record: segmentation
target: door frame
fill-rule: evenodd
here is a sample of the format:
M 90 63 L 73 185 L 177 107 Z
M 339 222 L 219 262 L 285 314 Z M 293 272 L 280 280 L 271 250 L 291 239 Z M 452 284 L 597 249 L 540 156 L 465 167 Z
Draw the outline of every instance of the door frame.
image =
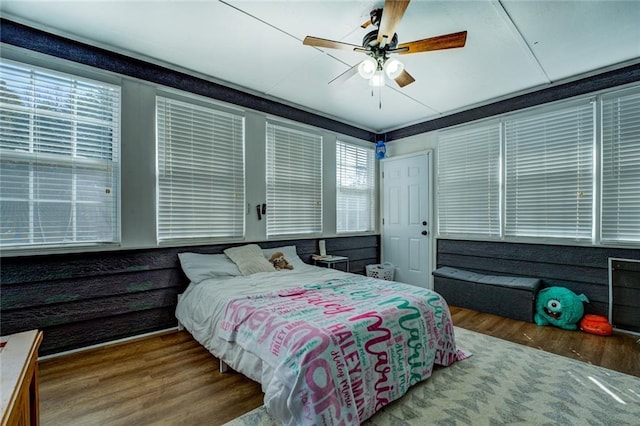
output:
M 427 268 L 428 272 L 427 289 L 433 289 L 433 277 L 432 273 L 436 260 L 436 239 L 434 233 L 436 228 L 434 225 L 434 204 L 435 200 L 434 189 L 434 174 L 433 163 L 434 149 L 426 149 L 401 155 L 387 157 L 387 158 L 380 160 L 379 175 L 379 212 L 378 217 L 380 233 L 380 250 L 381 262 L 385 262 L 384 233 L 384 228 L 383 224 L 384 216 L 384 183 L 383 179 L 384 167 L 384 163 L 389 160 L 401 160 L 414 157 L 425 156 L 426 158 L 428 170 L 428 182 L 427 186 L 429 192 L 427 212 L 428 219 L 428 223 L 427 229 L 429 233 L 427 246 L 430 252 L 430 256 L 427 260 Z

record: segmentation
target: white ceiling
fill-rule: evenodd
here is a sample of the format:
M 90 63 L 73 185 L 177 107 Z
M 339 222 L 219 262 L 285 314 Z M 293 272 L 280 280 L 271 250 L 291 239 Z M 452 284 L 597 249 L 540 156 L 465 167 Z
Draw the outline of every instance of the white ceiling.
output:
M 465 48 L 411 54 L 399 57 L 416 82 L 401 89 L 392 81 L 379 91 L 372 90 L 358 74 L 340 85 L 327 83 L 365 58 L 361 53 L 304 46 L 301 41 L 308 35 L 360 45 L 367 30 L 360 28 L 372 9 L 383 5 L 383 1 L 330 1 L 296 0 L 268 1 L 195 1 L 181 0 L 109 1 L 1 0 L 0 9 L 3 17 L 41 29 L 181 70 L 188 70 L 236 88 L 379 133 L 421 122 L 602 70 L 640 62 L 640 1 L 560 1 L 486 0 L 446 1 L 412 0 L 396 30 L 400 43 L 466 30 L 468 34 Z

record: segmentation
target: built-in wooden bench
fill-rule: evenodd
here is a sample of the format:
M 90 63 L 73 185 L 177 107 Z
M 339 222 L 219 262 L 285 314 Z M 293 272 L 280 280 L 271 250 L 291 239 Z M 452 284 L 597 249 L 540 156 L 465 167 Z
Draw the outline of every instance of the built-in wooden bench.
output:
M 535 297 L 541 285 L 541 280 L 537 278 L 509 276 L 486 275 L 452 267 L 442 267 L 433 271 L 434 279 L 434 290 L 442 295 L 449 305 L 461 307 L 498 315 L 509 318 L 525 321 L 532 322 L 535 311 Z
M 619 290 L 619 298 L 609 304 L 609 262 L 611 258 L 640 260 L 640 247 L 634 247 L 574 246 L 570 245 L 527 243 L 496 241 L 481 241 L 438 238 L 437 243 L 437 255 L 436 268 L 451 267 L 487 275 L 532 277 L 542 280 L 542 288 L 556 286 L 565 287 L 577 294 L 585 294 L 590 302 L 584 305 L 585 313 L 608 316 L 610 308 L 614 312 L 620 312 L 618 320 L 627 324 L 637 315 L 640 299 L 631 296 L 627 284 L 613 282 L 614 293 Z M 623 281 L 633 280 L 628 271 L 619 271 L 626 277 Z

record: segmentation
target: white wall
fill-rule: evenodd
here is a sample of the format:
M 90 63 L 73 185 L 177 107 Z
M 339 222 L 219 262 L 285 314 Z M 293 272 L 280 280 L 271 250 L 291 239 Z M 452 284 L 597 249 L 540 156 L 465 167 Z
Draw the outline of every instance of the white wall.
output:
M 428 150 L 433 150 L 435 154 L 437 143 L 436 132 L 430 132 L 416 135 L 392 141 L 387 143 L 387 156 L 397 156 Z

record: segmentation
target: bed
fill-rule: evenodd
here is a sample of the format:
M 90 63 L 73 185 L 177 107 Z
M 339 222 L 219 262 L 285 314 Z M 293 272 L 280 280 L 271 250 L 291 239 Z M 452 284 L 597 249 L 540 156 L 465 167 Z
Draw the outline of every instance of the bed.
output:
M 435 365 L 448 366 L 465 355 L 456 348 L 449 310 L 443 298 L 435 292 L 417 287 L 305 264 L 297 255 L 295 245 L 266 250 L 251 244 L 251 255 L 239 254 L 247 245 L 216 255 L 180 253 L 181 265 L 191 282 L 179 299 L 176 312 L 179 322 L 201 344 L 224 363 L 262 385 L 265 407 L 271 415 L 289 425 L 359 424 L 389 403 L 405 394 L 409 387 L 429 377 Z M 292 270 L 270 270 L 256 255 L 266 260 L 279 250 L 293 266 Z

